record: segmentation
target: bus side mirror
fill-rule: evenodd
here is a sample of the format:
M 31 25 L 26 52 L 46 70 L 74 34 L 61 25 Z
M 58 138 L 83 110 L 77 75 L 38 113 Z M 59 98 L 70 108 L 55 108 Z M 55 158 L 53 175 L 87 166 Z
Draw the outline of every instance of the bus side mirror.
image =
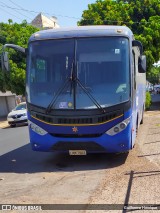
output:
M 140 57 L 139 55 L 138 64 L 138 72 L 141 73 L 145 73 L 146 71 L 146 56 L 145 55 L 141 55 Z
M 140 51 L 140 55 L 142 55 L 143 51 L 143 47 L 141 42 L 137 40 L 133 40 L 132 43 L 133 48 L 134 47 L 138 47 Z
M 3 71 L 9 71 L 10 70 L 9 67 L 9 63 L 8 52 L 2 52 L 1 57 L 1 67 Z

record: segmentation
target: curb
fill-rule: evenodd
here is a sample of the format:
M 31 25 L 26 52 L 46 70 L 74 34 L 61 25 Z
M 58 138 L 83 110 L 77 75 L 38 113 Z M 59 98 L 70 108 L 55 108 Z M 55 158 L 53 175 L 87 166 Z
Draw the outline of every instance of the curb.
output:
M 1 129 L 8 127 L 9 127 L 9 125 L 7 121 L 1 121 L 0 124 L 0 129 L 3 128 Z

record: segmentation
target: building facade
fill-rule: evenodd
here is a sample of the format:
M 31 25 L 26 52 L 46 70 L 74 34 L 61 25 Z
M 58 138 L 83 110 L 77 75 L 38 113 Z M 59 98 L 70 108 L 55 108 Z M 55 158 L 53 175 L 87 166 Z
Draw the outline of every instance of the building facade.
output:
M 57 18 L 54 16 L 53 16 L 49 18 L 44 15 L 41 13 L 39 13 L 33 20 L 31 23 L 31 25 L 36 27 L 40 29 L 48 29 L 59 28 L 59 26 L 57 22 Z
M 16 104 L 16 95 L 11 93 L 12 92 L 8 91 L 4 93 L 0 91 L 0 118 L 5 117 L 7 116 L 10 111 L 14 108 L 15 108 Z

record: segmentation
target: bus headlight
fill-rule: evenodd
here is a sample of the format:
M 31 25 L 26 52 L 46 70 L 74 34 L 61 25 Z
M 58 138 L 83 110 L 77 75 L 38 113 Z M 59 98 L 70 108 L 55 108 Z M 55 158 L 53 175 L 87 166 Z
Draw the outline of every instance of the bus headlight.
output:
M 40 135 L 42 135 L 42 136 L 47 134 L 47 132 L 43 129 L 34 123 L 30 121 L 28 121 L 29 127 L 35 132 Z
M 124 130 L 125 128 L 126 130 L 126 128 L 130 122 L 130 117 L 126 119 L 120 123 L 116 125 L 107 131 L 106 134 L 110 135 L 111 136 L 115 135 L 120 132 Z

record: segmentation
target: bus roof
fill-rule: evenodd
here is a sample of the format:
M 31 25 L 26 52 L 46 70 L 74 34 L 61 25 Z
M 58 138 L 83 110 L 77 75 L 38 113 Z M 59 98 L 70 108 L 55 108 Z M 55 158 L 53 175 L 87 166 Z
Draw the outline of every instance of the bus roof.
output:
M 132 40 L 133 38 L 134 40 L 132 31 L 127 27 L 125 26 L 109 26 L 106 25 L 102 26 L 81 26 L 65 28 L 58 28 L 54 29 L 46 30 L 39 31 L 35 33 L 30 37 L 29 42 L 39 40 L 58 39 L 64 38 L 68 38 L 87 37 L 108 36 L 126 36 L 131 38 Z

